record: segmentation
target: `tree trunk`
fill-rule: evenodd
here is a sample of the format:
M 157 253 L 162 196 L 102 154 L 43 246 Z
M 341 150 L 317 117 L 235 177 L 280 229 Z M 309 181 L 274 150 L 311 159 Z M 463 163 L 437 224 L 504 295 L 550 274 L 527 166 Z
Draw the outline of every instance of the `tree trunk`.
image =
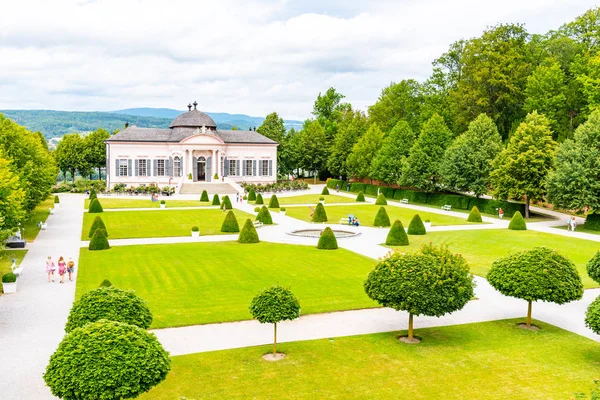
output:
M 273 356 L 276 356 L 276 352 L 277 338 L 277 325 L 275 322 L 274 327 L 274 341 Z
M 101 172 L 101 167 L 98 167 L 98 177 L 100 181 L 102 179 Z
M 315 172 L 314 170 L 314 184 L 316 184 L 317 174 L 316 170 Z
M 413 314 L 411 313 L 409 313 L 409 317 L 408 332 L 408 338 L 411 342 L 413 339 Z
M 531 326 L 531 322 L 532 306 L 532 301 L 528 301 L 528 310 L 526 324 L 528 328 Z
M 527 196 L 525 196 L 526 202 L 525 214 L 525 218 L 528 219 L 530 214 L 530 198 Z

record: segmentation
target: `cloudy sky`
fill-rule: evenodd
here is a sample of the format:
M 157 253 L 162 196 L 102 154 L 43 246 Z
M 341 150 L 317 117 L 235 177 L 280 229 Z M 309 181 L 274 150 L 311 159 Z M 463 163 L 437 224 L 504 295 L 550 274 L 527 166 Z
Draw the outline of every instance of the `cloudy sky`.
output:
M 406 78 L 425 79 L 431 73 L 431 61 L 444 52 L 453 41 L 480 35 L 486 27 L 502 22 L 521 22 L 531 33 L 543 33 L 573 19 L 595 5 L 593 0 L 511 0 L 495 1 L 473 0 L 381 0 L 359 1 L 337 0 L 216 0 L 212 1 L 194 0 L 0 0 L 0 109 L 114 110 L 133 107 L 162 107 L 184 109 L 188 102 L 196 100 L 203 111 L 238 113 L 261 116 L 275 110 L 286 118 L 308 118 L 317 93 L 334 85 L 356 108 L 363 109 L 375 102 L 382 88 L 392 82 Z

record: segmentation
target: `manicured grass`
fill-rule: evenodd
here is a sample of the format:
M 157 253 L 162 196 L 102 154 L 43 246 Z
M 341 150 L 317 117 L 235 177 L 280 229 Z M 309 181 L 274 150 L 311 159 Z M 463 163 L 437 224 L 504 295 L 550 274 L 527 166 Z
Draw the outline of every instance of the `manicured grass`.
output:
M 372 307 L 378 306 L 365 295 L 363 288 L 364 279 L 375 264 L 373 260 L 342 249 L 331 251 L 319 250 L 313 247 L 269 243 L 249 244 L 240 244 L 236 242 L 179 244 L 114 247 L 104 251 L 81 250 L 77 283 L 77 297 L 98 286 L 103 279 L 108 279 L 117 287 L 136 290 L 137 294 L 146 300 L 154 315 L 153 328 L 252 319 L 248 309 L 251 300 L 261 289 L 277 283 L 290 288 L 299 299 L 303 314 Z
M 108 230 L 109 239 L 181 236 L 189 236 L 192 226 L 198 226 L 202 235 L 215 235 L 222 234 L 221 226 L 226 214 L 218 208 L 211 209 L 173 210 L 139 211 L 125 211 L 105 212 L 98 214 L 85 213 L 82 234 L 82 240 L 89 240 L 88 236 L 91 225 L 95 216 L 101 216 Z M 239 210 L 233 210 L 241 227 L 247 218 L 254 220 L 254 216 Z
M 278 197 L 280 205 L 295 204 L 305 204 L 316 205 L 320 197 L 325 197 L 325 206 L 329 203 L 354 203 L 355 199 L 337 195 L 333 194 L 328 195 L 314 194 L 306 194 L 308 195 L 303 195 L 287 197 Z M 270 196 L 266 196 L 265 201 L 267 204 Z
M 591 241 L 532 231 L 511 231 L 506 229 L 481 230 L 438 232 L 432 232 L 422 236 L 409 235 L 410 245 L 398 249 L 417 249 L 423 244 L 431 242 L 438 244 L 446 244 L 451 251 L 462 254 L 468 262 L 472 273 L 485 277 L 495 259 L 507 256 L 512 253 L 529 249 L 540 246 L 544 246 L 556 249 L 575 263 L 586 288 L 599 287 L 587 274 L 585 265 L 600 248 L 600 243 Z
M 400 219 L 404 226 L 408 226 L 409 222 L 415 214 L 419 214 L 422 220 L 430 219 L 433 226 L 456 225 L 460 225 L 473 224 L 466 221 L 466 215 L 464 219 L 446 215 L 420 211 L 393 206 L 385 206 L 391 221 Z M 375 205 L 361 205 L 357 204 L 337 206 L 327 206 L 326 202 L 325 207 L 328 219 L 327 223 L 334 224 L 338 224 L 341 218 L 347 218 L 350 213 L 359 218 L 360 224 L 366 226 L 373 226 L 374 219 L 377 212 L 381 206 Z M 311 220 L 310 214 L 311 212 L 308 207 L 288 207 L 286 213 L 287 216 L 310 222 Z M 316 205 L 312 205 L 313 209 Z
M 515 326 L 516 320 L 499 321 L 416 330 L 423 342 L 417 345 L 401 344 L 397 339 L 400 332 L 396 332 L 279 344 L 277 350 L 288 354 L 283 360 L 276 362 L 265 361 L 260 357 L 271 350 L 271 346 L 264 346 L 172 357 L 172 369 L 165 381 L 139 399 L 171 399 L 183 396 L 189 399 L 403 399 L 524 399 L 571 399 L 575 393 L 582 392 L 589 394 L 600 367 L 600 345 L 591 340 L 541 322 L 534 322 L 543 328 L 539 332 L 526 331 Z
M 34 241 L 38 234 L 41 228 L 37 225 L 41 221 L 45 222 L 50 214 L 50 209 L 54 207 L 54 198 L 55 197 L 51 196 L 43 202 L 38 205 L 30 214 L 28 218 L 22 225 L 22 232 L 23 238 L 29 242 Z
M 581 224 L 576 227 L 576 232 L 591 234 L 596 235 L 600 235 L 600 231 L 596 230 L 587 229 L 583 228 L 583 224 L 582 226 Z M 553 226 L 553 228 L 564 230 L 567 230 L 567 225 L 563 225 L 559 226 Z
M 141 197 L 128 199 L 114 198 L 99 198 L 100 203 L 104 209 L 142 208 L 159 208 L 160 201 L 154 202 L 151 201 L 149 196 L 143 196 Z M 211 206 L 211 202 L 202 202 L 194 200 L 172 200 L 166 199 L 166 207 L 188 207 Z M 90 199 L 85 199 L 85 210 L 89 207 Z

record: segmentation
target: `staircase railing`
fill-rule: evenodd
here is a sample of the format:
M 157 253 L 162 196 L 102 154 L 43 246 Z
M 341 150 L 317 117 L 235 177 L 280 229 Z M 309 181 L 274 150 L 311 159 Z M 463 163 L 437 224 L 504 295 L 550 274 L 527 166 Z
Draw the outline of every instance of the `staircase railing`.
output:
M 181 188 L 182 188 L 185 177 L 186 176 L 182 176 L 179 181 L 176 187 L 176 189 L 175 193 L 180 194 Z
M 223 182 L 227 183 L 233 187 L 238 193 L 242 194 L 244 193 L 244 189 L 236 182 L 232 179 L 228 177 L 224 177 Z

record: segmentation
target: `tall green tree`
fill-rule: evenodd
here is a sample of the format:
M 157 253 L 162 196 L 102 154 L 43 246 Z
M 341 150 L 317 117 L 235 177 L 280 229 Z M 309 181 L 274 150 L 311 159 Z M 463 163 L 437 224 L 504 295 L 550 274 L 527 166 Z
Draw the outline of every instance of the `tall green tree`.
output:
M 284 174 L 289 170 L 289 166 L 285 157 L 286 154 L 285 147 L 287 143 L 286 130 L 283 119 L 275 112 L 274 112 L 267 115 L 261 126 L 257 130 L 259 133 L 279 143 L 277 154 L 278 168 L 279 173 Z
M 446 151 L 441 166 L 441 174 L 445 185 L 463 192 L 472 192 L 478 197 L 487 192 L 489 175 L 492 170 L 492 162 L 502 149 L 502 140 L 494 123 L 486 114 L 480 114 L 475 120 L 470 123 L 467 131 L 458 137 Z
M 400 180 L 403 166 L 415 141 L 415 137 L 414 133 L 406 121 L 402 120 L 397 123 L 389 134 L 383 140 L 381 148 L 372 162 L 370 176 L 374 179 L 381 181 L 388 184 L 397 184 Z
M 76 171 L 79 171 L 81 175 L 87 175 L 87 173 L 90 169 L 90 165 L 88 161 L 88 149 L 84 139 L 77 133 L 65 135 L 58 144 L 54 153 L 59 168 L 66 177 L 66 172 L 70 172 L 74 183 Z
M 574 141 L 568 139 L 558 147 L 554 162 L 556 169 L 549 174 L 547 184 L 548 198 L 554 205 L 573 210 L 600 210 L 600 109 L 593 112 L 585 123 L 579 126 L 575 133 Z
M 102 128 L 98 128 L 97 130 L 84 137 L 84 144 L 86 148 L 86 161 L 90 168 L 96 168 L 98 171 L 98 175 L 99 179 L 102 179 L 101 173 L 101 169 L 106 166 L 106 146 L 105 141 L 110 137 L 110 133 Z
M 387 87 L 383 89 L 376 103 L 369 107 L 369 113 L 370 121 L 379 125 L 382 130 L 386 133 L 391 131 L 398 121 L 402 119 L 408 122 L 413 131 L 418 131 L 420 127 L 420 115 L 422 104 L 422 100 L 421 85 L 415 80 L 410 79 L 408 80 L 403 80 L 397 83 L 392 83 Z
M 572 38 L 583 45 L 585 51 L 593 54 L 597 52 L 600 44 L 600 7 L 596 7 L 586 11 L 583 15 L 578 17 L 573 21 L 561 26 L 560 31 L 569 37 Z
M 519 126 L 516 131 L 511 137 L 507 146 L 494 161 L 494 169 L 490 175 L 490 182 L 492 186 L 494 196 L 503 199 L 526 200 L 525 217 L 529 219 L 529 211 L 530 201 L 543 197 L 545 181 L 553 166 L 553 160 L 556 144 L 552 139 L 552 135 L 548 118 L 534 111 L 526 116 L 525 120 Z
M 383 139 L 383 133 L 376 124 L 372 124 L 367 131 L 358 141 L 353 147 L 352 152 L 348 155 L 347 162 L 347 166 L 350 176 L 358 178 L 366 178 L 370 177 L 371 168 L 371 164 L 381 146 Z
M 352 151 L 353 147 L 366 131 L 368 127 L 368 120 L 363 112 L 359 111 L 351 111 L 343 114 L 338 127 L 338 131 L 331 146 L 327 162 L 327 166 L 331 174 L 335 177 L 341 176 L 343 178 L 347 177 L 348 173 L 346 162 L 348 156 Z
M 0 245 L 2 245 L 8 234 L 12 233 L 23 220 L 25 216 L 25 191 L 21 188 L 21 184 L 18 176 L 11 170 L 10 166 L 11 162 L 0 154 Z
M 323 94 L 320 93 L 314 103 L 312 113 L 324 129 L 327 139 L 330 140 L 337 134 L 337 124 L 341 117 L 340 113 L 344 110 L 349 108 L 349 104 L 341 102 L 346 97 L 342 94 L 337 92 L 335 88 L 331 87 Z
M 442 117 L 435 113 L 422 127 L 421 133 L 411 149 L 409 155 L 403 168 L 401 182 L 403 185 L 415 187 L 432 193 L 439 186 L 441 179 L 440 164 L 446 150 L 451 142 L 452 134 L 446 125 Z
M 327 147 L 325 131 L 318 121 L 306 121 L 302 130 L 299 134 L 299 148 L 301 151 L 299 162 L 299 167 L 305 170 L 318 172 L 323 170 L 326 166 L 327 158 Z M 316 182 L 316 174 L 315 176 L 315 184 Z

